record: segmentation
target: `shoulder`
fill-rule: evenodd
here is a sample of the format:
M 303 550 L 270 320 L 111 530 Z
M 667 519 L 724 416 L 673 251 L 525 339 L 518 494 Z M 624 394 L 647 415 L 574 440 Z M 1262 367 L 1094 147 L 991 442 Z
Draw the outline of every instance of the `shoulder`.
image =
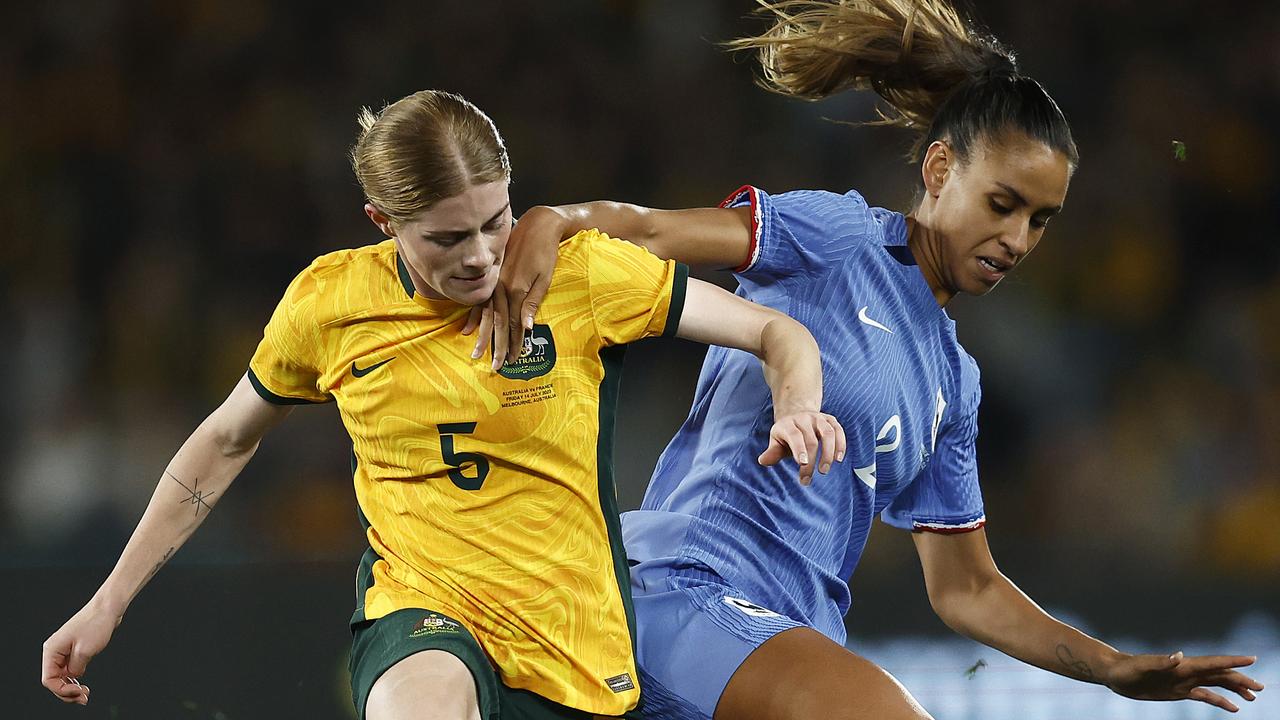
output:
M 861 244 L 883 244 L 896 223 L 903 223 L 901 214 L 883 208 L 871 207 L 857 190 L 851 189 L 841 193 L 826 190 L 802 189 L 773 194 L 753 186 L 744 186 L 724 200 L 722 207 L 750 207 L 752 211 L 752 231 L 757 242 L 767 237 L 790 238 L 804 247 L 835 246 L 846 250 Z
M 293 279 L 286 292 L 283 302 L 296 307 L 308 306 L 321 324 L 328 318 L 346 315 L 365 307 L 392 302 L 412 296 L 404 291 L 405 282 L 398 270 L 394 241 L 389 239 L 378 244 L 334 251 L 317 257 Z
M 613 237 L 597 229 L 589 229 L 577 233 L 560 244 L 556 272 L 557 276 L 563 274 L 565 280 L 585 277 L 591 274 L 613 271 L 625 273 L 633 271 L 652 274 L 656 267 L 660 267 L 665 263 L 645 248 L 622 239 Z
M 302 274 L 311 278 L 316 282 L 329 282 L 353 279 L 368 275 L 395 271 L 396 255 L 394 240 L 388 239 L 380 243 L 354 248 L 341 249 L 321 255 L 313 260 Z
M 864 197 L 854 188 L 842 193 L 818 189 L 799 189 L 773 194 L 753 185 L 745 185 L 732 193 L 720 203 L 720 207 L 740 207 L 749 205 L 758 212 L 772 212 L 800 217 L 807 215 L 834 215 L 851 214 L 866 215 L 869 207 Z

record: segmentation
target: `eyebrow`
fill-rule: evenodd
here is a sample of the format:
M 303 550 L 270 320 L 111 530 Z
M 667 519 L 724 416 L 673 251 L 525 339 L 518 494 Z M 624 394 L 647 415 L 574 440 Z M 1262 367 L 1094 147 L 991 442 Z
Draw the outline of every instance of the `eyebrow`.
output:
M 1011 186 L 1002 182 L 996 181 L 995 184 L 1012 197 L 1017 204 L 1022 205 L 1030 205 L 1023 195 Z M 1036 213 L 1044 213 L 1051 215 L 1059 213 L 1062 209 L 1061 205 L 1043 208 Z
M 452 231 L 442 230 L 435 230 L 433 231 L 423 231 L 422 236 L 428 238 L 449 238 L 469 235 L 471 230 L 456 230 Z M 493 222 L 503 215 L 512 204 L 509 201 L 481 225 L 486 226 Z

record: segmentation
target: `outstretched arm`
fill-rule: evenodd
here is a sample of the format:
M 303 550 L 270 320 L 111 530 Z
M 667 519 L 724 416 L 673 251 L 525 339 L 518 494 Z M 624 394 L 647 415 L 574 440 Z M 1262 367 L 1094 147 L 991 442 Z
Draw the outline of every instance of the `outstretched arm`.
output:
M 623 203 L 601 201 L 553 207 L 540 205 L 527 211 L 514 226 L 504 255 L 500 282 L 489 305 L 475 309 L 464 333 L 480 328 L 473 357 L 480 357 L 493 335 L 495 367 L 505 360 L 514 360 L 522 343 L 523 332 L 531 328 L 536 311 L 549 286 L 556 261 L 558 244 L 580 231 L 597 228 L 609 235 L 643 246 L 662 259 L 674 259 L 691 266 L 720 269 L 737 267 L 747 260 L 751 244 L 751 208 L 745 207 L 728 209 L 706 208 L 659 210 Z
M 44 642 L 42 657 L 42 684 L 62 700 L 87 705 L 90 688 L 79 683 L 89 661 L 105 648 L 132 599 L 196 530 L 252 456 L 264 434 L 289 414 L 290 406 L 275 406 L 260 398 L 245 375 L 224 402 L 192 433 L 167 466 L 141 519 L 112 572 L 87 604 Z
M 957 534 L 917 532 L 912 535 L 923 567 L 930 603 L 937 614 L 951 629 L 1030 664 L 1075 679 L 1104 685 L 1123 696 L 1146 700 L 1194 699 L 1235 713 L 1237 705 L 1207 687 L 1225 688 L 1252 702 L 1262 684 L 1233 669 L 1253 664 L 1255 658 L 1244 656 L 1184 657 L 1180 651 L 1171 655 L 1133 655 L 1119 651 L 1049 616 L 996 568 L 983 529 Z
M 774 400 L 774 423 L 770 435 L 770 444 L 759 457 L 760 464 L 773 465 L 789 455 L 800 465 L 800 482 L 808 485 L 815 468 L 825 475 L 833 461 L 842 461 L 846 448 L 845 432 L 835 418 L 820 411 L 822 400 L 822 371 L 819 347 L 804 325 L 781 313 L 747 301 L 714 285 L 690 278 L 685 302 L 676 336 L 694 341 L 745 350 L 759 357 Z

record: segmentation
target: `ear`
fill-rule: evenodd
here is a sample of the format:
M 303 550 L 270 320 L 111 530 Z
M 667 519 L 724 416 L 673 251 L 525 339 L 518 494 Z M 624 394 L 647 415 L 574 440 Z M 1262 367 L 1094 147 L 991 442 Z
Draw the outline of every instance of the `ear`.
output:
M 363 208 L 366 214 L 375 225 L 389 238 L 395 238 L 396 234 L 391 220 L 370 203 L 366 203 Z
M 944 140 L 935 140 L 928 148 L 921 166 L 922 177 L 926 192 L 934 198 L 938 197 L 949 176 L 955 164 L 955 157 L 949 145 Z

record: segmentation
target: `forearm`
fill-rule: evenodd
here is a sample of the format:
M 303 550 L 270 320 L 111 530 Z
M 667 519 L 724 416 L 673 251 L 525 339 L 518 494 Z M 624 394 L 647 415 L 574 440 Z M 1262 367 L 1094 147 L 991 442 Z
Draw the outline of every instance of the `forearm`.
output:
M 140 521 L 111 573 L 90 602 L 102 610 L 120 618 L 138 592 L 185 542 L 210 512 L 256 450 L 257 444 L 239 445 L 222 442 L 210 427 L 211 421 L 207 420 L 186 441 L 167 466 Z
M 765 379 L 773 396 L 775 418 L 802 412 L 820 412 L 822 401 L 822 370 L 819 348 L 810 333 L 801 325 L 779 314 L 776 318 L 769 320 L 761 331 L 760 356 Z
M 939 604 L 939 616 L 954 630 L 1029 664 L 1078 680 L 1105 684 L 1107 669 L 1124 655 L 1111 647 L 1050 616 L 1002 574 L 997 572 L 984 583 L 961 597 L 947 600 Z
M 657 211 L 631 204 L 608 201 L 594 201 L 582 203 L 558 206 L 554 208 L 533 208 L 530 212 L 543 209 L 558 213 L 564 221 L 564 237 L 569 237 L 580 231 L 597 228 L 610 235 L 624 239 L 652 250 L 658 233 L 658 226 L 655 219 Z
M 540 206 L 530 209 L 519 222 L 534 225 L 547 223 L 559 228 L 559 239 L 565 239 L 581 231 L 596 228 L 607 234 L 642 246 L 662 259 L 673 259 L 690 266 L 715 269 L 732 268 L 744 262 L 750 249 L 751 231 L 750 209 L 695 208 L 674 210 L 663 210 L 610 201 L 596 201 L 555 207 Z

